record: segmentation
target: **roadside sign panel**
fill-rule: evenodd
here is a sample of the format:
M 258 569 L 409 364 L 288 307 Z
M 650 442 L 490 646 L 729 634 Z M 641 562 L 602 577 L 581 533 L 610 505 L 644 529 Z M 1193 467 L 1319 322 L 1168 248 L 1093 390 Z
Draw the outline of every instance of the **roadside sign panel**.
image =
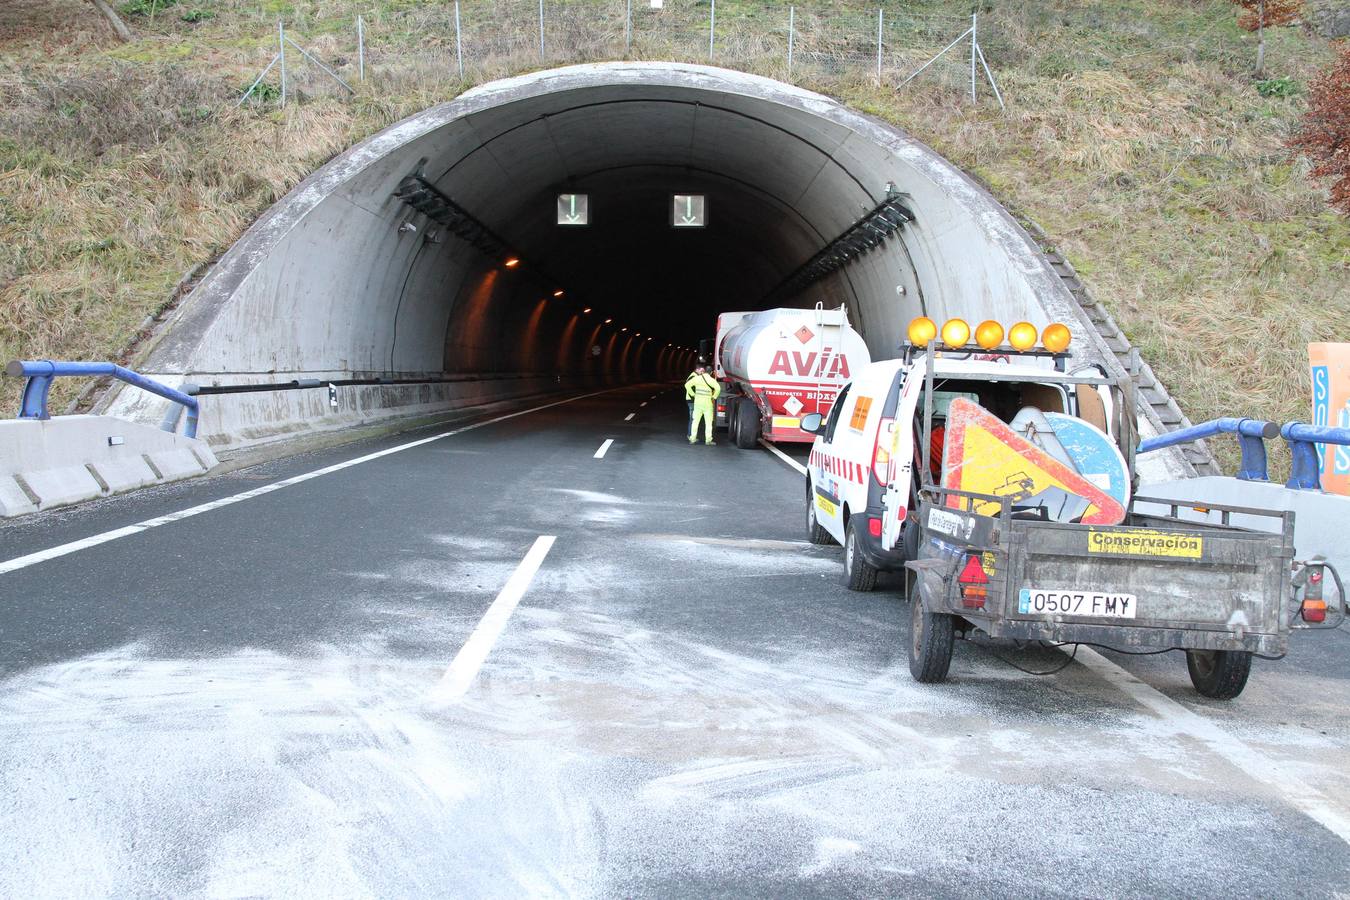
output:
M 1350 428 L 1350 343 L 1310 343 L 1309 347 L 1312 389 L 1312 425 Z M 1322 489 L 1329 493 L 1350 495 L 1350 446 L 1327 444 L 1317 444 Z
M 673 194 L 671 225 L 678 228 L 701 228 L 706 226 L 706 196 L 699 194 Z
M 944 444 L 943 485 L 953 489 L 987 495 L 1010 496 L 1016 509 L 1040 508 L 1050 521 L 1105 525 L 1116 525 L 1124 520 L 1124 508 L 1120 502 L 1048 453 L 1015 433 L 1008 425 L 970 400 L 956 397 L 950 405 Z M 972 511 L 986 516 L 998 514 L 999 505 L 992 501 L 972 501 Z
M 557 195 L 557 224 L 561 226 L 584 226 L 589 224 L 588 194 L 567 193 Z

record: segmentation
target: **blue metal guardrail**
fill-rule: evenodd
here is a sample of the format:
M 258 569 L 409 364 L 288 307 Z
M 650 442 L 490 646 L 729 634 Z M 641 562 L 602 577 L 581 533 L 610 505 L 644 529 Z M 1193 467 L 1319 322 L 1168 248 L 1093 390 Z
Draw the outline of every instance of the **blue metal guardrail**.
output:
M 1350 428 L 1315 426 L 1291 421 L 1282 427 L 1273 422 L 1241 418 L 1221 418 L 1142 441 L 1136 452 L 1145 453 L 1227 433 L 1238 435 L 1241 452 L 1240 470 L 1235 476 L 1241 480 L 1268 481 L 1268 461 L 1264 441 L 1281 435 L 1289 446 L 1292 457 L 1291 476 L 1285 486 L 1297 489 L 1320 490 L 1320 463 L 1317 444 L 1350 445 Z
M 101 362 L 16 361 L 7 364 L 5 374 L 12 377 L 26 377 L 27 381 L 23 390 L 19 418 L 49 420 L 48 397 L 52 382 L 57 377 L 110 376 L 181 405 L 187 411 L 184 435 L 195 439 L 198 424 L 199 404 L 196 398 L 113 363 Z M 166 418 L 164 428 L 170 432 L 176 429 L 177 413 Z

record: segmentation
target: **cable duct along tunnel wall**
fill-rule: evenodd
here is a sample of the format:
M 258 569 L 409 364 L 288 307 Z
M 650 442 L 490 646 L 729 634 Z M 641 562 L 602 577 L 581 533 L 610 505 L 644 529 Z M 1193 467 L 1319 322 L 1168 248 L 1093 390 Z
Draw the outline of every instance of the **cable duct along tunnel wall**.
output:
M 301 432 L 554 391 L 681 376 L 693 360 L 684 350 L 712 333 L 718 312 L 779 306 L 845 305 L 876 358 L 895 356 L 911 316 L 1070 322 L 1082 336 L 1077 352 L 1116 367 L 1033 241 L 985 191 L 931 150 L 899 131 L 814 93 L 745 73 L 685 64 L 619 63 L 569 67 L 491 83 L 396 124 L 324 165 L 263 216 L 226 254 L 168 322 L 141 368 L 152 377 L 201 385 L 345 380 L 335 411 L 325 390 L 215 395 L 203 404 L 201 434 L 226 450 Z M 671 204 L 673 193 L 706 195 L 706 228 L 672 228 Z M 590 225 L 559 227 L 555 212 L 559 193 L 588 194 Z M 112 401 L 109 411 L 157 421 L 159 406 L 127 392 Z M 374 377 L 401 384 L 349 384 Z

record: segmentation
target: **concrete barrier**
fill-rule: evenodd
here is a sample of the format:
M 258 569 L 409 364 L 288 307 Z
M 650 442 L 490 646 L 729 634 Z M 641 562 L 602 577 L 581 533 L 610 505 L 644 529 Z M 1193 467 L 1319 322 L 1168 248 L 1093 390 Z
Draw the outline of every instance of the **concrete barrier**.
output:
M 43 420 L 27 419 L 0 421 L 0 516 L 11 517 L 203 474 L 218 464 L 215 454 L 204 442 L 110 416 L 74 415 Z

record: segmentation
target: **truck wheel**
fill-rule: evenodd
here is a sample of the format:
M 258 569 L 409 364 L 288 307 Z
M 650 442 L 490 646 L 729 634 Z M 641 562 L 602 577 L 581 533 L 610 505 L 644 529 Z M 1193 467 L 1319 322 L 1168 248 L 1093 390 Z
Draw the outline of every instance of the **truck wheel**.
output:
M 736 406 L 736 417 L 737 415 L 735 442 L 740 449 L 755 449 L 760 435 L 760 417 L 758 409 L 754 403 L 747 399 L 741 399 Z
M 814 497 L 814 490 L 808 480 L 806 501 L 807 505 L 806 517 L 808 538 L 811 544 L 826 545 L 833 542 L 831 535 L 818 522 L 816 511 L 816 505 Z
M 1251 670 L 1252 653 L 1247 651 L 1203 650 L 1186 650 L 1186 657 L 1188 670 L 1195 689 L 1203 696 L 1214 699 L 1227 700 L 1235 698 L 1243 691 Z
M 845 531 L 844 564 L 845 584 L 849 590 L 864 592 L 875 590 L 878 570 L 866 562 L 858 546 L 860 539 L 858 531 L 858 517 L 849 518 Z
M 740 402 L 737 398 L 728 401 L 727 408 L 727 429 L 729 441 L 733 443 L 737 441 L 738 427 L 738 413 Z
M 911 612 L 909 654 L 909 667 L 913 678 L 920 683 L 939 683 L 946 680 L 949 670 L 954 642 L 954 617 L 946 614 L 926 612 L 917 588 L 911 598 Z

